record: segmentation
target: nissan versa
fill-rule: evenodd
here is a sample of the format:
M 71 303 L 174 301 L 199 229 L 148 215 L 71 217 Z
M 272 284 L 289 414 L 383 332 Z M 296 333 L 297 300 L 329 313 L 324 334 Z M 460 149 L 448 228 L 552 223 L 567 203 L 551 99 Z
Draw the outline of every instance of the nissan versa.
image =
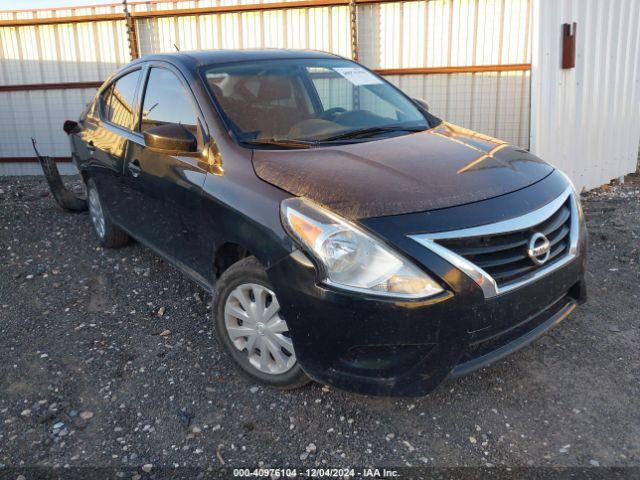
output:
M 523 347 L 564 319 L 586 296 L 583 278 L 586 254 L 586 234 L 578 195 L 565 175 L 525 150 L 445 122 L 432 115 L 424 102 L 410 98 L 382 78 L 354 62 L 322 52 L 279 50 L 211 51 L 146 56 L 127 65 L 106 81 L 78 120 L 64 123 L 71 140 L 74 160 L 87 187 L 87 203 L 93 225 L 102 247 L 120 247 L 132 237 L 149 247 L 213 294 L 213 320 L 220 343 L 245 373 L 267 385 L 291 389 L 312 380 L 368 395 L 424 395 L 446 379 L 473 371 Z

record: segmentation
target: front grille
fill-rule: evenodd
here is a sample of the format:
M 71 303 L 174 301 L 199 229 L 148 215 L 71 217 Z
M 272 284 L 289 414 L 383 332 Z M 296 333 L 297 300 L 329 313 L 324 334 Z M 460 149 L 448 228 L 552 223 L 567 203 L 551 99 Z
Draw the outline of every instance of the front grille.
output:
M 562 206 L 547 219 L 527 229 L 508 233 L 465 238 L 436 240 L 439 244 L 454 252 L 479 267 L 490 275 L 500 287 L 533 273 L 538 269 L 547 267 L 563 258 L 570 251 L 571 210 L 570 195 Z M 542 265 L 537 265 L 532 261 L 527 252 L 529 239 L 536 231 L 544 234 L 550 242 L 551 248 L 548 260 Z

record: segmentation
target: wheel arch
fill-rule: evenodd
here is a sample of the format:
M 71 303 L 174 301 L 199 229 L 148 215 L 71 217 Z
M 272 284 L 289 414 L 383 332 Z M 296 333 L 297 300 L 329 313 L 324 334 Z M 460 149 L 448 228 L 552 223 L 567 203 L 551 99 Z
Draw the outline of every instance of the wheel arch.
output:
M 229 267 L 241 260 L 250 256 L 255 256 L 253 252 L 248 248 L 234 241 L 225 241 L 215 248 L 212 265 L 212 269 L 214 281 L 218 279 Z

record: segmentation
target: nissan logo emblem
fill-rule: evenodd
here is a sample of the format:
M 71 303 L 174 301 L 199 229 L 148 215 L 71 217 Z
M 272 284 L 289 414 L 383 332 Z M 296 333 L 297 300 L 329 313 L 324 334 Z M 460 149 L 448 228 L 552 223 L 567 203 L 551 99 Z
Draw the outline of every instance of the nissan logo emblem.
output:
M 545 235 L 539 232 L 533 233 L 528 242 L 527 249 L 528 257 L 537 265 L 543 265 L 549 259 L 551 248 L 550 242 Z

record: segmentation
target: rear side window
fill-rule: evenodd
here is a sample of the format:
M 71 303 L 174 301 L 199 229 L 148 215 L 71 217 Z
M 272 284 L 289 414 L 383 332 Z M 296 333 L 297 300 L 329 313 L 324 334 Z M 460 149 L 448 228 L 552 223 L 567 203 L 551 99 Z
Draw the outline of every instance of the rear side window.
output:
M 162 68 L 151 68 L 148 79 L 142 111 L 141 126 L 141 131 L 160 125 L 168 123 L 180 123 L 197 136 L 197 120 L 198 116 L 191 97 L 177 77 L 169 70 Z
M 117 125 L 130 130 L 133 129 L 134 124 L 135 102 L 135 95 L 136 89 L 140 75 L 140 70 L 136 70 L 118 79 L 103 95 L 101 100 L 102 106 L 103 119 Z
M 110 98 L 113 88 L 113 84 L 111 84 L 100 94 L 99 101 L 99 113 L 100 117 L 104 120 L 109 120 L 111 116 L 110 107 Z

